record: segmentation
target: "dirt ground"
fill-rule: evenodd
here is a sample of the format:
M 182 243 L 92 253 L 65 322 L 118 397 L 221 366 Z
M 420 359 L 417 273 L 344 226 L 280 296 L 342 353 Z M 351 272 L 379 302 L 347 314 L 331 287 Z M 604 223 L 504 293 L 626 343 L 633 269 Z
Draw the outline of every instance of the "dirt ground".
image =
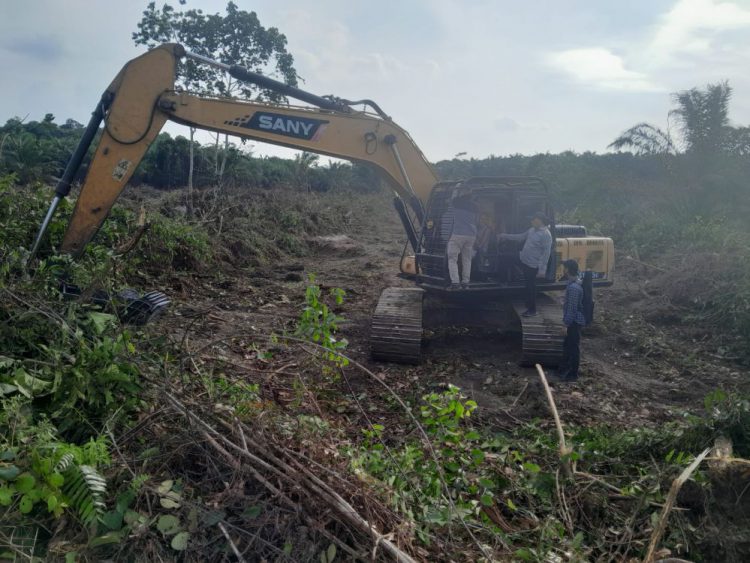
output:
M 220 344 L 238 335 L 257 335 L 261 341 L 268 332 L 290 330 L 301 309 L 307 276 L 312 273 L 323 288 L 341 287 L 347 292 L 340 314 L 347 319 L 340 331 L 349 342 L 348 354 L 407 397 L 452 382 L 478 402 L 483 419 L 503 427 L 534 418 L 550 419 L 536 370 L 519 366 L 520 337 L 514 333 L 489 330 L 445 329 L 426 334 L 422 366 L 372 363 L 368 351 L 369 319 L 381 290 L 390 285 L 410 285 L 396 276 L 405 236 L 394 212 L 361 218 L 348 227 L 345 239 L 338 238 L 333 245 L 318 240 L 306 257 L 252 270 L 228 270 L 218 273 L 210 272 L 174 280 L 177 290 L 171 295 L 176 303 L 170 315 L 176 331 L 191 330 L 188 338 L 210 351 L 222 357 L 238 366 L 247 364 L 247 354 Z M 623 259 L 617 267 L 614 287 L 597 291 L 596 324 L 583 332 L 581 377 L 577 383 L 555 387 L 554 391 L 563 421 L 581 425 L 606 423 L 621 427 L 655 426 L 677 418 L 684 412 L 702 409 L 704 396 L 716 389 L 750 391 L 749 369 L 723 358 L 713 341 L 694 327 L 674 322 L 660 296 L 645 292 L 650 269 Z M 375 396 L 383 390 L 357 375 L 351 375 L 366 394 Z
M 486 430 L 513 431 L 530 421 L 550 430 L 555 426 L 536 370 L 519 365 L 521 338 L 514 330 L 446 328 L 425 331 L 422 365 L 411 366 L 373 362 L 369 356 L 369 321 L 381 291 L 388 286 L 410 286 L 396 275 L 405 240 L 402 228 L 384 196 L 382 205 L 370 201 L 370 207 L 340 211 L 347 218 L 332 236 L 309 240 L 307 255 L 241 268 L 229 265 L 173 274 L 164 287 L 174 302 L 167 316 L 153 325 L 154 336 L 168 333 L 179 349 L 184 377 L 201 378 L 200 397 L 211 396 L 211 387 L 226 377 L 234 390 L 240 381 L 258 385 L 260 401 L 251 405 L 267 418 L 281 412 L 324 421 L 336 443 L 320 438 L 302 448 L 328 465 L 343 464 L 336 445 L 360 442 L 363 430 L 377 423 L 387 429 L 383 439 L 397 443 L 418 431 L 399 403 L 384 388 L 383 383 L 408 405 L 417 405 L 423 395 L 454 383 L 480 406 L 471 417 Z M 750 393 L 750 370 L 727 357 L 720 338 L 695 326 L 677 321 L 684 314 L 654 289 L 653 268 L 621 256 L 613 288 L 597 291 L 596 324 L 583 332 L 581 377 L 577 383 L 552 388 L 563 424 L 570 430 L 574 427 L 655 428 L 683 418 L 685 413 L 703 411 L 705 396 L 718 388 Z M 336 378 L 324 373 L 309 344 L 286 345 L 270 335 L 292 334 L 303 309 L 305 292 L 310 274 L 322 289 L 341 288 L 346 292 L 344 304 L 334 310 L 345 319 L 338 334 L 349 342 L 345 353 L 370 371 L 350 365 Z M 705 561 L 744 561 L 748 550 L 746 508 L 739 517 L 735 510 L 747 481 L 744 476 L 727 490 L 728 505 L 710 509 L 715 520 L 706 524 Z M 701 492 L 681 497 L 679 503 L 701 505 L 696 514 L 705 514 L 710 503 Z M 720 536 L 715 546 L 710 541 L 735 518 L 737 537 Z M 367 512 L 361 489 L 349 487 L 356 506 Z M 435 554 L 424 554 L 423 560 L 437 560 Z M 226 406 L 214 403 L 217 413 Z

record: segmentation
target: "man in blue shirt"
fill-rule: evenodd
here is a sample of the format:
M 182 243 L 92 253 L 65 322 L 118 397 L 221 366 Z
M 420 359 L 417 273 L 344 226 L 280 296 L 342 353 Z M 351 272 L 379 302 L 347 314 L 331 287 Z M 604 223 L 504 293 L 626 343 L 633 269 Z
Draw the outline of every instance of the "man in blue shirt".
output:
M 573 382 L 577 381 L 580 358 L 580 335 L 581 329 L 586 323 L 583 306 L 584 291 L 579 279 L 579 266 L 575 260 L 566 260 L 563 264 L 567 285 L 563 308 L 563 322 L 566 327 L 566 334 L 563 346 L 563 357 L 557 379 L 561 382 Z
M 536 305 L 536 284 L 537 278 L 545 278 L 552 247 L 552 237 L 548 227 L 550 221 L 543 212 L 536 212 L 531 219 L 531 228 L 520 234 L 500 234 L 498 239 L 525 243 L 515 262 L 521 267 L 525 281 L 526 297 L 525 302 L 526 310 L 521 314 L 525 317 L 537 316 Z

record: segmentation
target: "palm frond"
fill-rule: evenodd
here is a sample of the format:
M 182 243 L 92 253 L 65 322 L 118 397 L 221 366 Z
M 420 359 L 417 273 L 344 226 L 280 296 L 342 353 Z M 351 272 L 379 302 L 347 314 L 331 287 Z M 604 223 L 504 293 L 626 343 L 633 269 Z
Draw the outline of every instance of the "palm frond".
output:
M 71 454 L 66 454 L 58 464 L 58 467 L 65 467 L 62 474 L 65 479 L 62 490 L 70 507 L 75 509 L 84 524 L 89 525 L 102 515 L 106 509 L 104 501 L 106 494 L 106 480 L 95 468 L 85 465 L 77 465 L 73 462 Z M 65 460 L 66 464 L 61 465 Z M 66 459 L 70 455 L 70 459 Z
M 674 143 L 668 132 L 663 131 L 657 127 L 647 123 L 640 123 L 623 132 L 607 147 L 619 150 L 626 148 L 632 149 L 639 154 L 656 154 L 675 153 L 675 148 Z
M 62 457 L 55 466 L 54 471 L 63 474 L 75 463 L 75 459 L 72 453 L 66 453 Z
M 670 111 L 670 117 L 676 117 L 686 148 L 688 152 L 713 153 L 721 150 L 727 133 L 731 128 L 729 124 L 728 113 L 732 90 L 727 81 L 707 85 L 704 89 L 695 88 L 678 92 L 672 95 L 677 107 Z

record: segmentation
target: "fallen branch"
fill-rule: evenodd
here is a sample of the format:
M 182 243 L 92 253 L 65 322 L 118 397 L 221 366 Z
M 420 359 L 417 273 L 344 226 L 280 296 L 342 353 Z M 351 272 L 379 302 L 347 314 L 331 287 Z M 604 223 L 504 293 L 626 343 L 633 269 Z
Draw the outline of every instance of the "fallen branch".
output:
M 560 455 L 560 461 L 561 469 L 566 478 L 572 478 L 573 472 L 569 456 L 572 451 L 566 444 L 565 437 L 561 421 L 549 386 L 543 369 L 540 364 L 536 364 L 535 366 L 539 375 L 546 394 L 547 398 L 554 420 L 557 429 Z
M 209 445 L 216 451 L 236 470 L 243 468 L 250 471 L 251 475 L 276 497 L 292 509 L 297 508 L 297 504 L 260 474 L 260 470 L 267 470 L 296 488 L 301 488 L 309 495 L 323 502 L 340 517 L 341 521 L 360 533 L 370 537 L 377 549 L 378 545 L 398 563 L 417 563 L 414 559 L 400 549 L 389 539 L 389 535 L 382 534 L 356 511 L 353 506 L 346 501 L 330 487 L 297 461 L 290 458 L 291 464 L 274 455 L 268 445 L 255 443 L 243 432 L 241 436 L 242 446 L 236 444 L 203 420 L 172 394 L 165 391 L 165 396 L 175 409 L 182 414 L 192 423 L 198 426 L 200 433 Z M 249 462 L 245 464 L 231 454 L 220 442 L 234 450 Z M 313 518 L 306 518 L 309 525 L 316 526 Z M 248 445 L 254 446 L 255 453 L 249 452 Z
M 115 249 L 115 254 L 120 257 L 125 255 L 133 249 L 137 244 L 150 227 L 150 223 L 147 223 L 138 227 L 131 238 L 127 241 Z
M 653 563 L 657 547 L 665 531 L 669 515 L 677 497 L 679 491 L 685 482 L 687 482 L 703 460 L 704 460 L 712 449 L 707 448 L 673 481 L 658 522 L 653 531 L 644 563 Z
M 218 526 L 222 533 L 225 537 L 231 548 L 234 554 L 237 558 L 240 563 L 245 563 L 245 560 L 241 553 L 227 531 L 223 523 L 219 522 Z
M 131 238 L 115 249 L 115 254 L 122 256 L 131 251 L 137 244 L 144 234 L 148 231 L 150 224 L 146 222 L 146 214 L 145 207 L 141 206 L 137 222 L 137 229 Z
M 333 501 L 332 506 L 340 515 L 344 519 L 361 532 L 372 537 L 375 542 L 374 549 L 382 545 L 383 549 L 399 563 L 416 563 L 416 561 L 407 554 L 402 551 L 388 539 L 389 535 L 385 535 L 381 534 L 369 523 L 345 500 L 325 483 L 306 468 L 300 464 L 295 460 L 291 460 L 298 468 L 315 486 L 320 488 L 323 492 L 330 496 Z
M 432 459 L 435 460 L 441 484 L 445 491 L 448 502 L 452 510 L 457 516 L 463 527 L 479 549 L 487 559 L 491 559 L 491 554 L 485 545 L 479 542 L 462 515 L 457 509 L 454 501 L 443 470 L 431 441 L 422 425 L 416 418 L 411 409 L 391 387 L 374 373 L 363 365 L 352 358 L 340 352 L 336 352 L 339 356 L 347 360 L 351 366 L 356 367 L 385 389 L 394 400 L 401 406 L 405 413 L 412 421 L 423 439 L 423 443 Z M 276 338 L 310 346 L 329 353 L 329 350 L 320 344 L 295 337 L 277 334 Z
M 526 391 L 529 385 L 529 381 L 526 381 L 521 391 L 512 403 L 511 408 L 515 407 L 519 401 Z

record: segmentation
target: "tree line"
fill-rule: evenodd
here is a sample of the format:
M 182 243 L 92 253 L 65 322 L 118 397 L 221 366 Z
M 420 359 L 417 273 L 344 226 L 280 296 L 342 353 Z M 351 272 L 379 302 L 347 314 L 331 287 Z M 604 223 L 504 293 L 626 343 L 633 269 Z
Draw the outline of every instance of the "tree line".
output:
M 326 191 L 345 187 L 364 192 L 379 189 L 379 180 L 374 171 L 363 165 L 338 162 L 320 166 L 318 155 L 303 152 L 294 159 L 271 157 L 255 157 L 244 146 L 231 144 L 203 144 L 193 141 L 194 174 L 193 183 L 195 187 L 250 185 L 268 188 L 285 186 L 306 191 Z M 19 184 L 31 184 L 37 182 L 52 182 L 61 175 L 84 130 L 84 126 L 73 119 L 68 119 L 62 124 L 57 124 L 54 115 L 47 113 L 41 121 L 11 118 L 0 129 L 0 175 L 14 174 Z M 189 164 L 191 156 L 191 141 L 184 136 L 161 133 L 150 147 L 131 180 L 131 185 L 147 185 L 161 189 L 179 188 L 188 185 Z M 77 179 L 82 181 L 92 154 L 88 154 Z
M 492 156 L 483 159 L 459 158 L 438 162 L 436 166 L 442 179 L 456 179 L 474 176 L 537 176 L 549 181 L 553 200 L 565 216 L 585 220 L 590 225 L 601 225 L 602 231 L 621 239 L 632 235 L 635 225 L 647 222 L 690 222 L 696 217 L 713 217 L 728 221 L 741 230 L 747 230 L 745 217 L 750 210 L 750 127 L 732 125 L 729 118 L 732 89 L 726 81 L 678 92 L 672 95 L 674 106 L 669 115 L 671 133 L 648 123 L 639 123 L 615 137 L 609 147 L 618 152 L 599 154 L 593 152 L 526 155 Z

